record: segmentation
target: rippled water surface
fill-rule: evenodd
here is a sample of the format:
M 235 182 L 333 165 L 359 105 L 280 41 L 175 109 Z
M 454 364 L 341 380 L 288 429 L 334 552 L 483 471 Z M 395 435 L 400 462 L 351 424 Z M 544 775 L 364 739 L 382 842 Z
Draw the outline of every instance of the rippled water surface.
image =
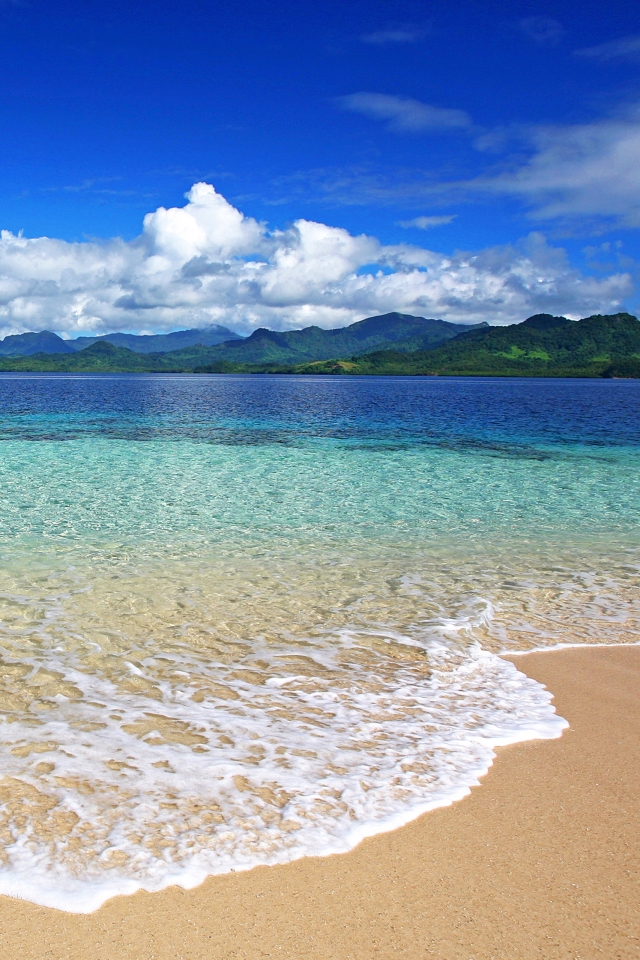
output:
M 209 873 L 347 849 L 364 836 L 463 795 L 490 764 L 495 745 L 535 736 L 558 736 L 563 725 L 544 690 L 494 654 L 562 643 L 637 642 L 640 613 L 640 383 L 632 381 L 452 380 L 434 378 L 102 377 L 32 376 L 0 377 L 0 890 L 76 911 L 92 909 L 113 893 L 198 882 Z

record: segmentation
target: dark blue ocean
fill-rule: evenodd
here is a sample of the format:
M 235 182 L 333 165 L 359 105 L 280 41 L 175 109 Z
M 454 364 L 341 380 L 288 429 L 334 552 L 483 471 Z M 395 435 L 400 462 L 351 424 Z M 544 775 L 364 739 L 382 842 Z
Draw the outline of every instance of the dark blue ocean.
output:
M 0 438 L 74 439 L 91 434 L 127 439 L 188 439 L 216 443 L 285 443 L 299 445 L 321 439 L 356 444 L 460 444 L 517 449 L 554 444 L 637 446 L 640 442 L 640 381 L 630 380 L 603 380 L 382 377 L 189 376 L 1 374 L 0 379 Z

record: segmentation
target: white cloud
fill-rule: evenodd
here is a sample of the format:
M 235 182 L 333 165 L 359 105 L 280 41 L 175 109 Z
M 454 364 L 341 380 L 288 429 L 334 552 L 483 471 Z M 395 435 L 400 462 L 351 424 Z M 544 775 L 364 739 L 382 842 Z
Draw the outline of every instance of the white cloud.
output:
M 384 94 L 365 92 L 360 92 L 337 98 L 336 102 L 342 109 L 362 114 L 376 120 L 386 120 L 388 129 L 395 132 L 408 133 L 466 130 L 472 127 L 472 121 L 468 114 L 462 110 L 435 107 L 414 99 Z
M 558 21 L 552 18 L 544 16 L 531 16 L 520 20 L 518 24 L 521 31 L 528 37 L 536 43 L 540 45 L 556 45 L 560 40 L 564 33 L 564 28 Z
M 256 253 L 264 244 L 264 227 L 251 218 L 246 217 L 231 205 L 209 184 L 197 182 L 187 194 L 188 204 L 185 208 L 159 208 L 154 212 L 146 215 L 143 222 L 144 234 L 157 255 L 163 255 L 170 261 L 176 258 L 186 261 L 198 256 L 221 258 Z
M 426 35 L 427 31 L 424 27 L 418 27 L 414 25 L 407 24 L 402 26 L 390 27 L 366 34 L 361 37 L 362 42 L 369 44 L 381 46 L 391 44 L 413 43 L 421 39 Z
M 635 60 L 640 59 L 640 35 L 630 35 L 601 44 L 575 51 L 576 56 L 601 60 L 624 59 L 630 59 Z
M 424 230 L 443 225 L 449 224 L 455 219 L 456 215 L 452 215 L 419 216 L 410 220 L 399 221 L 398 225 L 406 229 L 415 228 Z
M 511 171 L 477 181 L 477 186 L 488 191 L 516 195 L 531 203 L 536 218 L 587 222 L 598 228 L 604 223 L 630 227 L 640 227 L 640 104 L 619 115 L 584 124 L 543 126 L 530 130 L 527 135 L 533 152 L 529 159 Z
M 551 247 L 536 233 L 521 244 L 447 256 L 412 245 L 383 246 L 376 238 L 301 219 L 285 230 L 273 231 L 237 210 L 208 184 L 195 184 L 182 208 L 159 209 L 145 217 L 142 235 L 132 241 L 70 243 L 46 237 L 30 239 L 3 231 L 0 238 L 0 333 L 47 329 L 71 335 L 88 332 L 167 330 L 219 322 L 246 333 L 260 325 L 285 330 L 315 323 L 327 329 L 393 310 L 460 321 L 514 322 L 539 311 L 577 315 L 618 309 L 633 287 L 628 273 L 618 273 L 599 279 L 583 275 L 570 265 L 563 250 Z

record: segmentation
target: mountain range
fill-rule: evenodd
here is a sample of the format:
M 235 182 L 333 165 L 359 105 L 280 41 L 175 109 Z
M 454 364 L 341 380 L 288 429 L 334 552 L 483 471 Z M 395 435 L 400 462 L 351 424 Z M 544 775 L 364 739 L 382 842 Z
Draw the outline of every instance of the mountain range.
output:
M 177 365 L 181 368 L 194 362 L 236 366 L 251 364 L 297 364 L 349 355 L 360 355 L 388 346 L 401 351 L 428 349 L 479 325 L 472 326 L 393 313 L 362 320 L 343 328 L 328 330 L 313 326 L 299 330 L 280 332 L 259 328 L 245 339 L 223 327 L 210 327 L 203 330 L 187 330 L 164 335 L 142 336 L 118 333 L 97 337 L 81 337 L 74 340 L 65 340 L 48 331 L 9 336 L 0 342 L 0 357 L 32 357 L 44 361 L 43 356 L 83 354 L 82 363 L 91 358 L 117 357 L 106 347 L 123 348 L 130 352 L 148 355 L 151 363 L 163 369 Z M 129 357 L 130 366 L 125 369 L 151 369 Z M 118 362 L 125 362 L 126 356 L 118 354 Z M 11 369 L 28 369 L 21 364 Z M 54 369 L 67 369 L 64 364 Z M 76 368 L 76 363 L 71 363 L 70 369 Z
M 395 350 L 375 351 L 361 358 L 354 357 L 334 363 L 335 369 L 324 369 L 322 364 L 299 366 L 295 372 L 303 373 L 396 374 L 466 376 L 591 376 L 640 377 L 640 321 L 628 312 L 612 315 L 594 315 L 578 321 L 546 314 L 535 315 L 519 324 L 471 330 L 434 349 L 405 354 Z
M 203 331 L 182 331 L 156 337 L 111 334 L 101 338 L 79 338 L 73 342 L 60 340 L 54 333 L 23 334 L 23 345 L 31 350 L 38 343 L 40 350 L 27 355 L 0 356 L 0 370 L 53 372 L 196 372 L 196 373 L 382 374 L 382 375 L 596 376 L 640 377 L 640 321 L 631 314 L 595 315 L 576 322 L 561 316 L 538 314 L 520 323 L 496 328 L 484 323 L 474 326 L 393 313 L 371 317 L 337 330 L 322 330 L 316 326 L 284 333 L 258 328 L 249 338 L 230 334 L 234 338 L 208 345 L 202 342 Z M 187 341 L 180 349 L 148 351 L 123 346 L 120 338 L 155 341 L 166 347 L 176 342 L 167 338 L 184 336 Z M 94 340 L 83 348 L 72 347 L 63 353 L 41 349 L 56 341 L 77 344 L 80 339 Z M 225 328 L 208 328 L 210 336 L 218 336 Z
M 252 364 L 296 364 L 352 355 L 360 356 L 389 345 L 401 352 L 429 349 L 472 329 L 489 326 L 485 323 L 471 326 L 435 319 L 429 319 L 396 313 L 365 318 L 346 327 L 328 330 L 313 326 L 299 330 L 277 332 L 264 328 L 257 329 L 247 339 L 224 342 L 211 351 L 211 363 Z
M 118 347 L 124 347 L 136 353 L 148 354 L 173 351 L 198 345 L 211 346 L 227 341 L 244 339 L 224 326 L 213 325 L 202 329 L 188 329 L 167 334 L 149 335 L 137 335 L 122 333 L 114 333 L 98 336 L 83 336 L 73 339 L 66 340 L 51 331 L 31 332 L 14 335 L 9 335 L 0 341 L 0 357 L 19 356 L 32 356 L 36 354 L 70 354 L 84 349 L 96 343 L 110 343 Z

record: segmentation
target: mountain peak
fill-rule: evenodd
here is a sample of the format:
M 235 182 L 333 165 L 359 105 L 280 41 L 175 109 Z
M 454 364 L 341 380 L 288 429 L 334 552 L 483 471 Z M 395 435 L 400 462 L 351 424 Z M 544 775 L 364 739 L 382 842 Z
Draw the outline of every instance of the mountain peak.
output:
M 521 326 L 542 331 L 550 330 L 565 326 L 574 322 L 563 316 L 556 316 L 542 313 L 534 315 L 526 319 Z
M 73 348 L 64 340 L 52 331 L 45 330 L 37 332 L 26 332 L 21 334 L 9 335 L 0 341 L 0 356 L 30 356 L 37 353 L 58 354 L 73 353 Z

